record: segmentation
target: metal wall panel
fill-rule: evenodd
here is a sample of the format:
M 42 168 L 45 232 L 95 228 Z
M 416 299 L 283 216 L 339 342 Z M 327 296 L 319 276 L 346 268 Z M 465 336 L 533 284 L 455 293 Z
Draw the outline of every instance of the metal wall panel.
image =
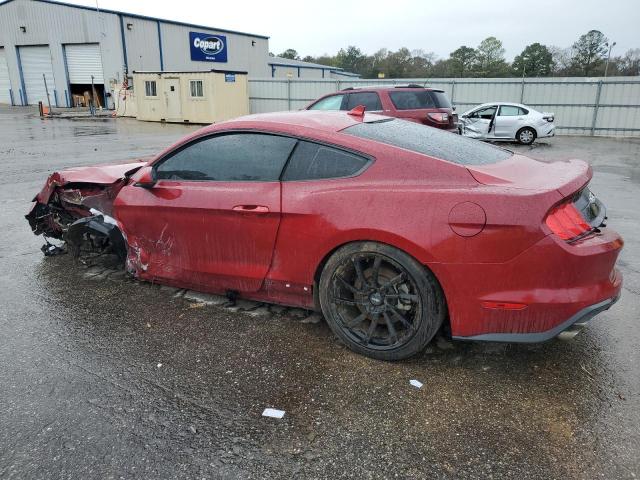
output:
M 99 46 L 98 44 L 74 44 L 72 45 L 65 45 L 65 54 L 67 65 L 68 79 L 70 84 L 91 84 L 93 79 L 93 83 L 98 84 L 104 84 L 104 80 L 103 69 Z
M 117 15 L 103 12 L 99 10 L 88 10 L 57 4 L 24 0 L 15 0 L 8 3 L 0 4 L 0 44 L 5 47 L 15 104 L 21 104 L 23 94 L 16 52 L 16 46 L 42 45 L 49 44 L 55 84 L 49 86 L 52 93 L 52 104 L 54 96 L 58 98 L 58 105 L 67 105 L 68 89 L 63 50 L 63 45 L 68 44 L 99 43 L 107 91 L 111 80 L 122 81 L 123 59 L 119 19 Z M 26 32 L 20 30 L 19 26 L 25 26 Z
M 55 86 L 50 50 L 48 45 L 46 46 L 33 46 L 19 47 L 19 53 L 21 66 L 26 94 L 27 104 L 34 105 L 41 101 L 46 106 L 50 100 L 51 106 L 57 106 L 56 100 L 53 90 Z M 47 88 L 49 92 L 49 97 L 47 97 Z
M 126 42 L 129 72 L 138 71 L 156 71 L 160 70 L 160 49 L 158 45 L 158 30 L 156 21 L 123 16 L 123 30 Z M 185 48 L 188 48 L 188 38 L 184 40 Z M 166 63 L 164 69 L 168 69 Z M 187 56 L 189 51 L 185 50 Z
M 268 53 L 268 40 L 263 38 L 222 32 L 214 30 L 165 23 L 161 23 L 161 30 L 164 65 L 165 71 L 207 71 L 212 69 L 246 71 L 251 76 L 258 78 L 263 77 L 268 78 L 271 74 L 271 68 L 267 65 Z M 189 31 L 226 35 L 227 39 L 228 61 L 223 63 L 202 61 L 192 61 L 190 55 Z M 132 55 L 141 55 L 148 51 L 149 45 L 143 42 L 131 47 L 134 49 Z M 153 48 L 155 53 L 157 46 L 157 29 L 154 35 Z M 152 69 L 144 65 L 146 70 Z
M 555 113 L 558 134 L 597 135 L 640 135 L 640 79 L 636 77 L 611 77 L 606 79 L 596 78 L 568 77 L 564 78 L 436 79 L 358 79 L 312 80 L 250 79 L 249 84 L 251 111 L 255 113 L 283 110 L 293 110 L 302 108 L 320 96 L 349 87 L 396 85 L 413 83 L 443 90 L 447 92 L 459 115 L 480 104 L 495 101 L 507 101 L 525 104 L 539 111 Z
M 0 104 L 11 104 L 11 87 L 8 68 L 5 50 L 4 48 L 0 47 Z

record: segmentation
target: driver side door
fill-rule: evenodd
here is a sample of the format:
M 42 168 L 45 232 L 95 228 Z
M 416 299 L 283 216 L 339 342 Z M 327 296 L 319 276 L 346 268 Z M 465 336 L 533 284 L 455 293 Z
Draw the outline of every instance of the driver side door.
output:
M 153 165 L 154 186 L 149 187 L 128 185 L 121 190 L 114 204 L 115 216 L 123 225 L 130 249 L 129 258 L 140 277 L 150 280 L 158 279 L 187 288 L 198 288 L 220 292 L 228 291 L 253 292 L 260 289 L 270 265 L 281 214 L 281 187 L 279 179 L 283 168 L 296 142 L 293 138 L 261 133 L 233 132 L 197 138 L 167 154 Z

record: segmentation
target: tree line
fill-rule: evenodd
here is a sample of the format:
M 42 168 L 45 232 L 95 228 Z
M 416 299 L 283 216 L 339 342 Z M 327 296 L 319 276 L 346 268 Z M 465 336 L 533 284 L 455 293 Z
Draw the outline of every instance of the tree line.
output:
M 383 48 L 369 56 L 355 46 L 340 49 L 335 55 L 307 56 L 301 57 L 295 49 L 288 49 L 276 56 L 337 67 L 358 74 L 365 78 L 382 78 L 509 77 L 584 76 L 601 76 L 640 75 L 640 48 L 629 49 L 624 55 L 611 56 L 611 50 L 614 44 L 599 30 L 592 30 L 583 35 L 570 47 L 547 46 L 537 42 L 529 45 L 510 63 L 504 58 L 505 50 L 501 41 L 492 36 L 485 39 L 475 48 L 463 45 L 451 52 L 448 58 L 440 59 L 432 52 L 403 48 L 393 51 Z

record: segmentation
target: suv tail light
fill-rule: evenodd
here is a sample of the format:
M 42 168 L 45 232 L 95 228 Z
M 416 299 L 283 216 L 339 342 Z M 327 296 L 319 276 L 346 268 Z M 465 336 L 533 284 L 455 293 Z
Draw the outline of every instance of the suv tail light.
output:
M 562 239 L 568 242 L 575 240 L 584 236 L 589 233 L 594 229 L 585 219 L 576 207 L 573 202 L 569 202 L 558 205 L 551 210 L 546 217 L 545 222 L 552 232 Z
M 428 118 L 434 121 L 441 123 L 448 123 L 449 119 L 449 113 L 433 112 L 433 113 L 429 113 L 427 114 Z

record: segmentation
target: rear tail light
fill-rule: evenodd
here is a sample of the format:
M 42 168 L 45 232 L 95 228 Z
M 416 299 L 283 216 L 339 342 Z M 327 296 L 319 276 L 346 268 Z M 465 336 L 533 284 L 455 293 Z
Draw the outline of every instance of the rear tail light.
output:
M 553 122 L 554 120 L 554 116 L 545 116 L 542 118 L 548 122 Z
M 565 241 L 571 241 L 584 236 L 594 229 L 584 218 L 572 202 L 562 204 L 553 208 L 548 214 L 545 220 L 546 224 L 552 232 Z
M 435 112 L 427 114 L 428 118 L 434 121 L 441 123 L 447 123 L 449 120 L 449 114 L 447 113 Z

